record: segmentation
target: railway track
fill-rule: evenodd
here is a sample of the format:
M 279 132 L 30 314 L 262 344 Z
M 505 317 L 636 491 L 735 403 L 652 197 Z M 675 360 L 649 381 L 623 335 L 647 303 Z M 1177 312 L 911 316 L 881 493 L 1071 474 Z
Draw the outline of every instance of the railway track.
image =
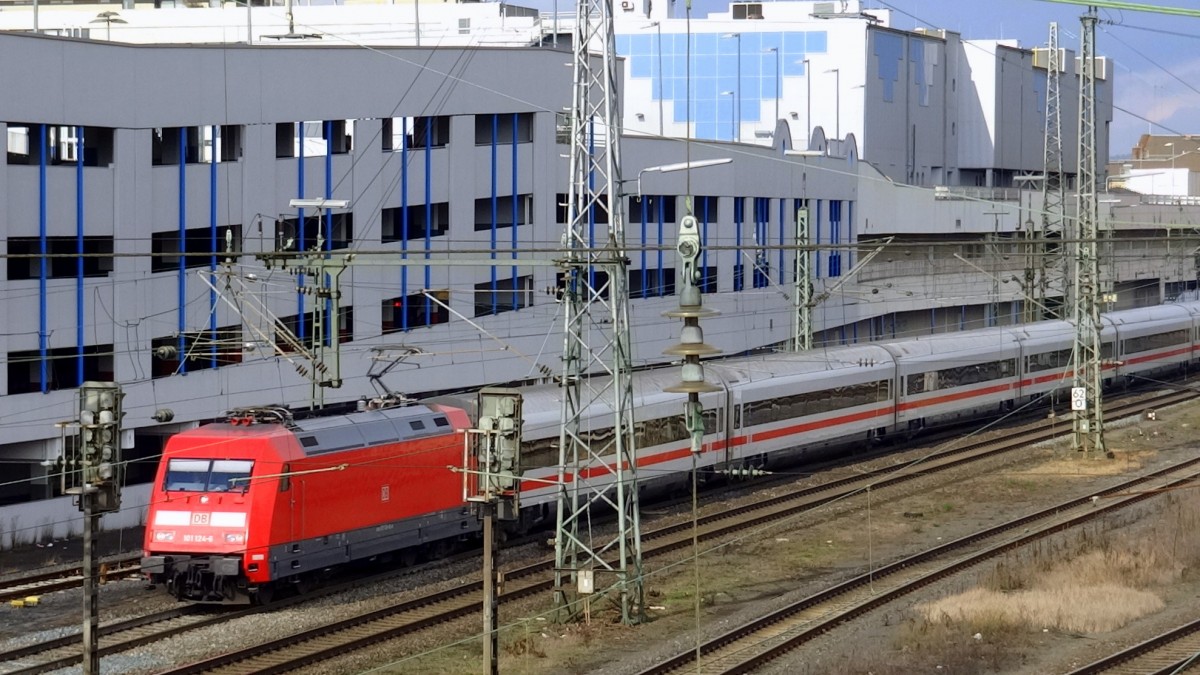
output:
M 476 557 L 476 552 L 472 551 L 453 555 L 434 562 L 397 570 L 392 570 L 343 582 L 330 584 L 304 594 L 278 600 L 267 606 L 251 606 L 232 610 L 227 606 L 185 605 L 115 622 L 103 624 L 99 627 L 99 652 L 101 657 L 117 654 L 134 648 L 258 613 L 279 610 L 352 589 L 363 584 L 371 584 L 420 573 L 429 567 Z M 0 653 L 0 675 L 30 675 L 78 665 L 82 659 L 79 633 L 68 635 Z
M 1055 533 L 1075 527 L 1155 496 L 1156 491 L 1194 481 L 1200 474 L 1200 458 L 1196 458 L 1008 522 L 897 561 L 844 582 L 757 619 L 642 671 L 642 675 L 661 675 L 685 671 L 708 675 L 729 675 L 752 672 L 843 623 L 957 573 Z M 1140 486 L 1149 489 L 1130 494 L 1126 491 Z
M 1196 655 L 1200 653 L 1200 619 L 1174 629 L 1079 669 L 1073 671 L 1068 675 L 1165 675 L 1184 672 L 1189 665 L 1200 665 Z
M 184 606 L 100 626 L 99 653 L 101 657 L 129 650 L 138 646 L 249 614 L 255 610 L 243 610 L 234 614 L 225 612 L 215 613 L 209 608 L 198 606 Z M 7 675 L 30 675 L 73 666 L 81 662 L 81 638 L 79 634 L 73 634 L 0 653 L 0 673 Z
M 324 660 L 480 611 L 481 581 L 465 583 L 456 588 L 221 655 L 167 671 L 173 675 L 200 673 L 281 673 Z M 870 485 L 873 495 L 916 478 L 991 457 L 1052 438 L 1062 431 L 1048 422 L 1010 434 L 1001 440 L 975 442 L 933 454 L 914 469 L 899 466 L 878 472 L 852 476 L 701 518 L 696 524 L 699 540 L 710 541 L 735 533 L 744 534 L 747 528 L 778 521 L 852 495 Z M 508 602 L 552 589 L 553 581 L 545 578 L 554 565 L 551 559 L 507 572 L 500 602 Z M 693 524 L 689 521 L 643 534 L 643 556 L 646 560 L 691 545 Z M 1108 407 L 1110 419 L 1133 414 L 1195 398 L 1193 392 L 1175 392 Z
M 10 578 L 0 582 L 0 602 L 80 587 L 83 579 L 82 564 L 55 571 Z M 131 554 L 105 560 L 101 578 L 106 582 L 123 578 L 139 573 L 140 554 Z

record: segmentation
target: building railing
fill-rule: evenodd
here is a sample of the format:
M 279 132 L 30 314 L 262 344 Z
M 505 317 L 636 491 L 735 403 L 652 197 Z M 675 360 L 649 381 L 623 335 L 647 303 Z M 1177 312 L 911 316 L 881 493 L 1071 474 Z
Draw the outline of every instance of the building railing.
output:
M 1153 205 L 1195 206 L 1200 205 L 1200 196 L 1170 195 L 1144 195 L 1139 198 L 1139 204 Z
M 984 187 L 968 186 L 935 186 L 935 199 L 942 200 L 969 200 L 992 201 L 1016 201 L 1020 199 L 1021 190 L 1017 188 Z

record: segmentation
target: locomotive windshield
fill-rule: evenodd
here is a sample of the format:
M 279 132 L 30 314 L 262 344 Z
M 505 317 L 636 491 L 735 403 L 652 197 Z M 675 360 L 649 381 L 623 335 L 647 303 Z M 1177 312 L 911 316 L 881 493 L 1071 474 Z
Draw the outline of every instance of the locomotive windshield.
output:
M 244 492 L 248 489 L 249 479 L 254 461 L 248 460 L 169 459 L 164 489 L 168 491 L 213 492 Z

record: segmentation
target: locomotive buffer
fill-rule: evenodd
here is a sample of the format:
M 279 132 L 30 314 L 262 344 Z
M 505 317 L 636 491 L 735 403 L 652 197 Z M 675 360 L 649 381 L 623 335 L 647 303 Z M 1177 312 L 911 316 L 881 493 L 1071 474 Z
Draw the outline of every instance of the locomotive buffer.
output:
M 522 413 L 522 397 L 518 389 L 486 387 L 478 393 L 478 415 L 476 428 L 466 430 L 464 448 L 463 501 L 477 504 L 479 516 L 483 522 L 484 653 L 485 673 L 498 674 L 498 595 L 501 579 L 496 569 L 497 542 L 495 535 L 495 519 L 513 521 L 519 517 L 520 459 Z

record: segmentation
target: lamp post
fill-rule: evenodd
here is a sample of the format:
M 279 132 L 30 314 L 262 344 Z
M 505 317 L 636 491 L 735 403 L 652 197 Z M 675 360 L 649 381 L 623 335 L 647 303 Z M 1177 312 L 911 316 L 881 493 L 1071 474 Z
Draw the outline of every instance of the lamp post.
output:
M 835 138 L 841 140 L 840 127 L 840 68 L 832 68 L 824 72 L 829 73 L 835 74 Z
M 803 64 L 806 83 L 806 140 L 805 149 L 808 149 L 811 144 L 811 133 L 812 129 L 811 120 L 811 90 L 810 59 L 804 59 L 800 62 Z
M 664 115 L 663 90 L 664 86 L 663 63 L 661 21 L 653 21 L 644 28 L 656 27 L 657 31 L 656 43 L 658 76 L 658 102 L 659 124 L 659 136 L 664 135 Z M 652 87 L 652 96 L 654 95 L 653 86 Z
M 652 172 L 657 173 L 668 173 L 682 171 L 687 171 L 732 163 L 733 158 L 714 158 L 716 159 L 695 160 L 671 164 L 647 167 L 639 170 L 636 180 L 637 184 L 637 196 L 640 198 L 642 194 L 641 182 L 643 174 Z
M 128 23 L 118 15 L 116 11 L 105 11 L 98 14 L 96 18 L 88 23 L 104 23 L 106 26 L 106 41 L 111 41 L 111 26 L 113 23 L 122 24 Z
M 734 141 L 736 137 L 736 126 L 737 124 L 736 115 L 734 111 L 734 98 L 737 92 L 728 90 L 720 92 L 720 95 L 725 96 L 731 96 L 731 141 Z
M 776 77 L 776 83 L 775 112 L 772 130 L 778 125 L 780 102 L 782 96 L 781 85 L 782 87 L 781 64 L 781 55 L 779 47 L 771 47 L 764 50 L 764 53 L 775 53 L 776 57 L 776 67 L 775 71 Z
M 737 44 L 736 76 L 735 99 L 735 125 L 734 142 L 740 142 L 741 114 L 741 99 L 742 95 L 741 78 L 741 32 L 724 34 L 723 33 L 722 38 L 736 38 Z

